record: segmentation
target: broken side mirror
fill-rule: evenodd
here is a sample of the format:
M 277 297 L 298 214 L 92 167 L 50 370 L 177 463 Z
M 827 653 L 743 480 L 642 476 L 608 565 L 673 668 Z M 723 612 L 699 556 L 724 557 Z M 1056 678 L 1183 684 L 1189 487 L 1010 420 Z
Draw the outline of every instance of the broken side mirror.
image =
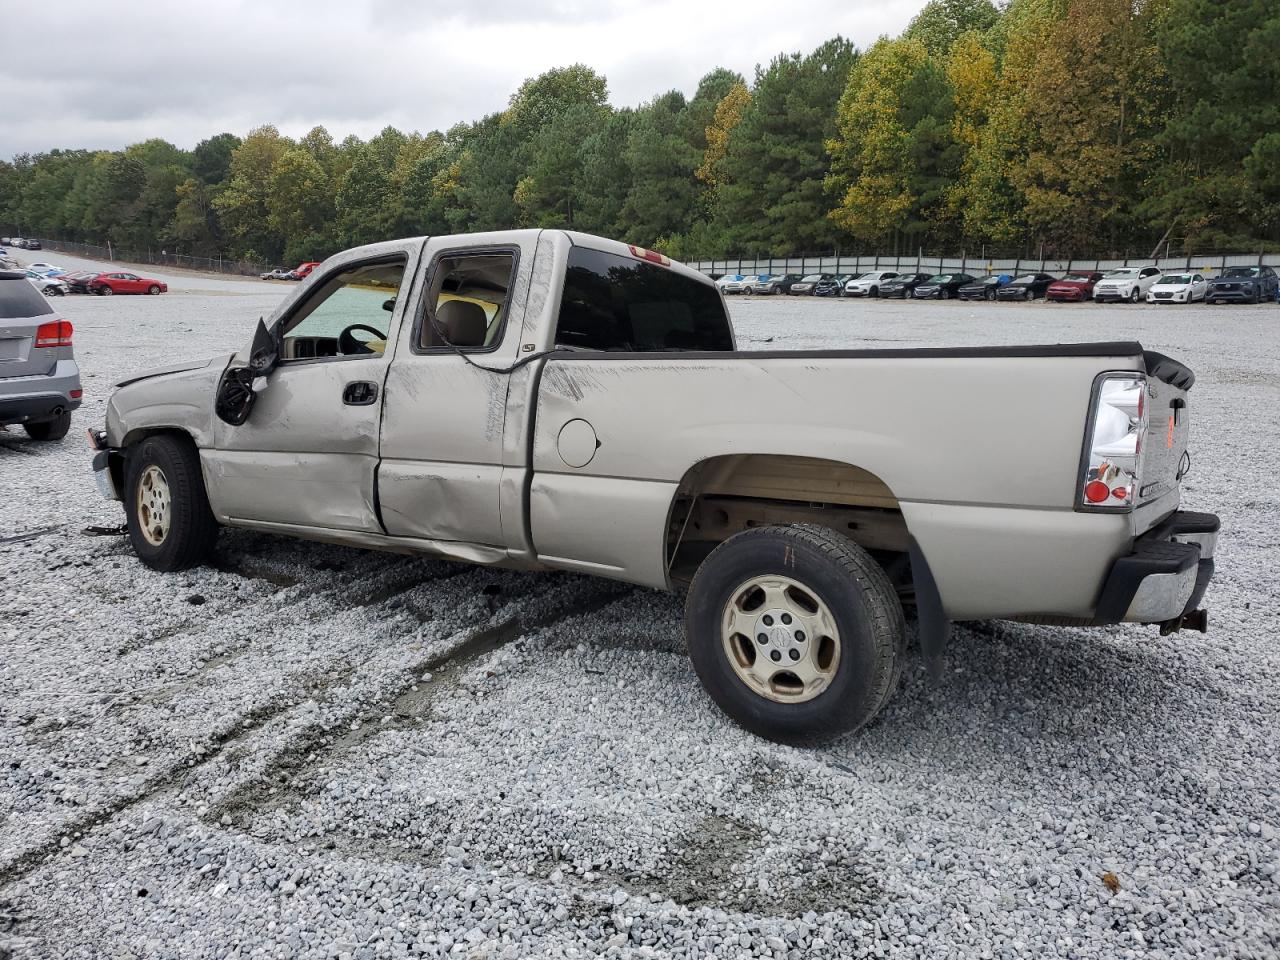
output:
M 275 337 L 260 319 L 251 344 L 247 366 L 227 368 L 220 379 L 215 400 L 215 413 L 224 422 L 237 426 L 247 421 L 258 393 L 265 389 L 267 376 L 279 362 L 279 345 Z

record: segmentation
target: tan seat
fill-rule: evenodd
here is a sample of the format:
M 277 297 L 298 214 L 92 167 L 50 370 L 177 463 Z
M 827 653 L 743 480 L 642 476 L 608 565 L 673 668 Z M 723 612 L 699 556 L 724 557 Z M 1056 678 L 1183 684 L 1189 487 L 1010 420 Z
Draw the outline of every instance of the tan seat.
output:
M 485 312 L 479 305 L 463 300 L 450 300 L 438 306 L 436 313 L 438 325 L 448 343 L 460 347 L 477 347 L 485 345 L 488 322 Z

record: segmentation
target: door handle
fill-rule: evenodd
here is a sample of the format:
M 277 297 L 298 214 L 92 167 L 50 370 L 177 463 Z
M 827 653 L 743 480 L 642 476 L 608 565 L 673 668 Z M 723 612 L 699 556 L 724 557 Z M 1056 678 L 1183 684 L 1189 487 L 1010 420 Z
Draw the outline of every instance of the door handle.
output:
M 343 393 L 343 403 L 347 405 L 371 405 L 376 401 L 378 394 L 378 388 L 376 384 L 368 381 L 357 381 L 346 384 Z

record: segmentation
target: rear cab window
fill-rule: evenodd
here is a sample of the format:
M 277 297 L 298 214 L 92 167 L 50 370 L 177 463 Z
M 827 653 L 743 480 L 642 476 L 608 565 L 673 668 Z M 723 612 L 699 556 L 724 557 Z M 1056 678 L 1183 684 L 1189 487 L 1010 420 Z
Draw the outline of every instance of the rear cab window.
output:
M 576 245 L 570 249 L 555 341 L 558 347 L 617 352 L 730 351 L 734 349 L 732 330 L 720 292 L 710 283 L 703 282 L 666 267 L 624 256 Z

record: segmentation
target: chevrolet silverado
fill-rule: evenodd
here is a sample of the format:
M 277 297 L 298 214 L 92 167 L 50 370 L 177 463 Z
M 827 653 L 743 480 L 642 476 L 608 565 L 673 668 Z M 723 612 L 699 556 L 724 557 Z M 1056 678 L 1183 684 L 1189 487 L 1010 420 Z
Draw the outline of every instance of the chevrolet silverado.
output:
M 526 230 L 386 242 L 347 251 L 325 261 L 256 331 L 240 352 L 143 373 L 116 385 L 102 430 L 90 431 L 96 477 L 105 495 L 123 501 L 130 543 L 144 564 L 169 572 L 207 559 L 221 525 L 506 567 L 579 571 L 659 589 L 686 588 L 685 627 L 693 666 L 712 699 L 745 728 L 773 738 L 806 743 L 856 729 L 876 715 L 897 685 L 907 633 L 903 608 L 914 610 L 924 662 L 936 667 L 952 621 L 1003 618 L 1078 625 L 1136 622 L 1173 630 L 1206 625 L 1200 604 L 1212 573 L 1218 519 L 1178 509 L 1188 453 L 1190 369 L 1135 342 L 941 349 L 739 350 L 722 295 L 708 278 L 653 251 L 569 231 Z

